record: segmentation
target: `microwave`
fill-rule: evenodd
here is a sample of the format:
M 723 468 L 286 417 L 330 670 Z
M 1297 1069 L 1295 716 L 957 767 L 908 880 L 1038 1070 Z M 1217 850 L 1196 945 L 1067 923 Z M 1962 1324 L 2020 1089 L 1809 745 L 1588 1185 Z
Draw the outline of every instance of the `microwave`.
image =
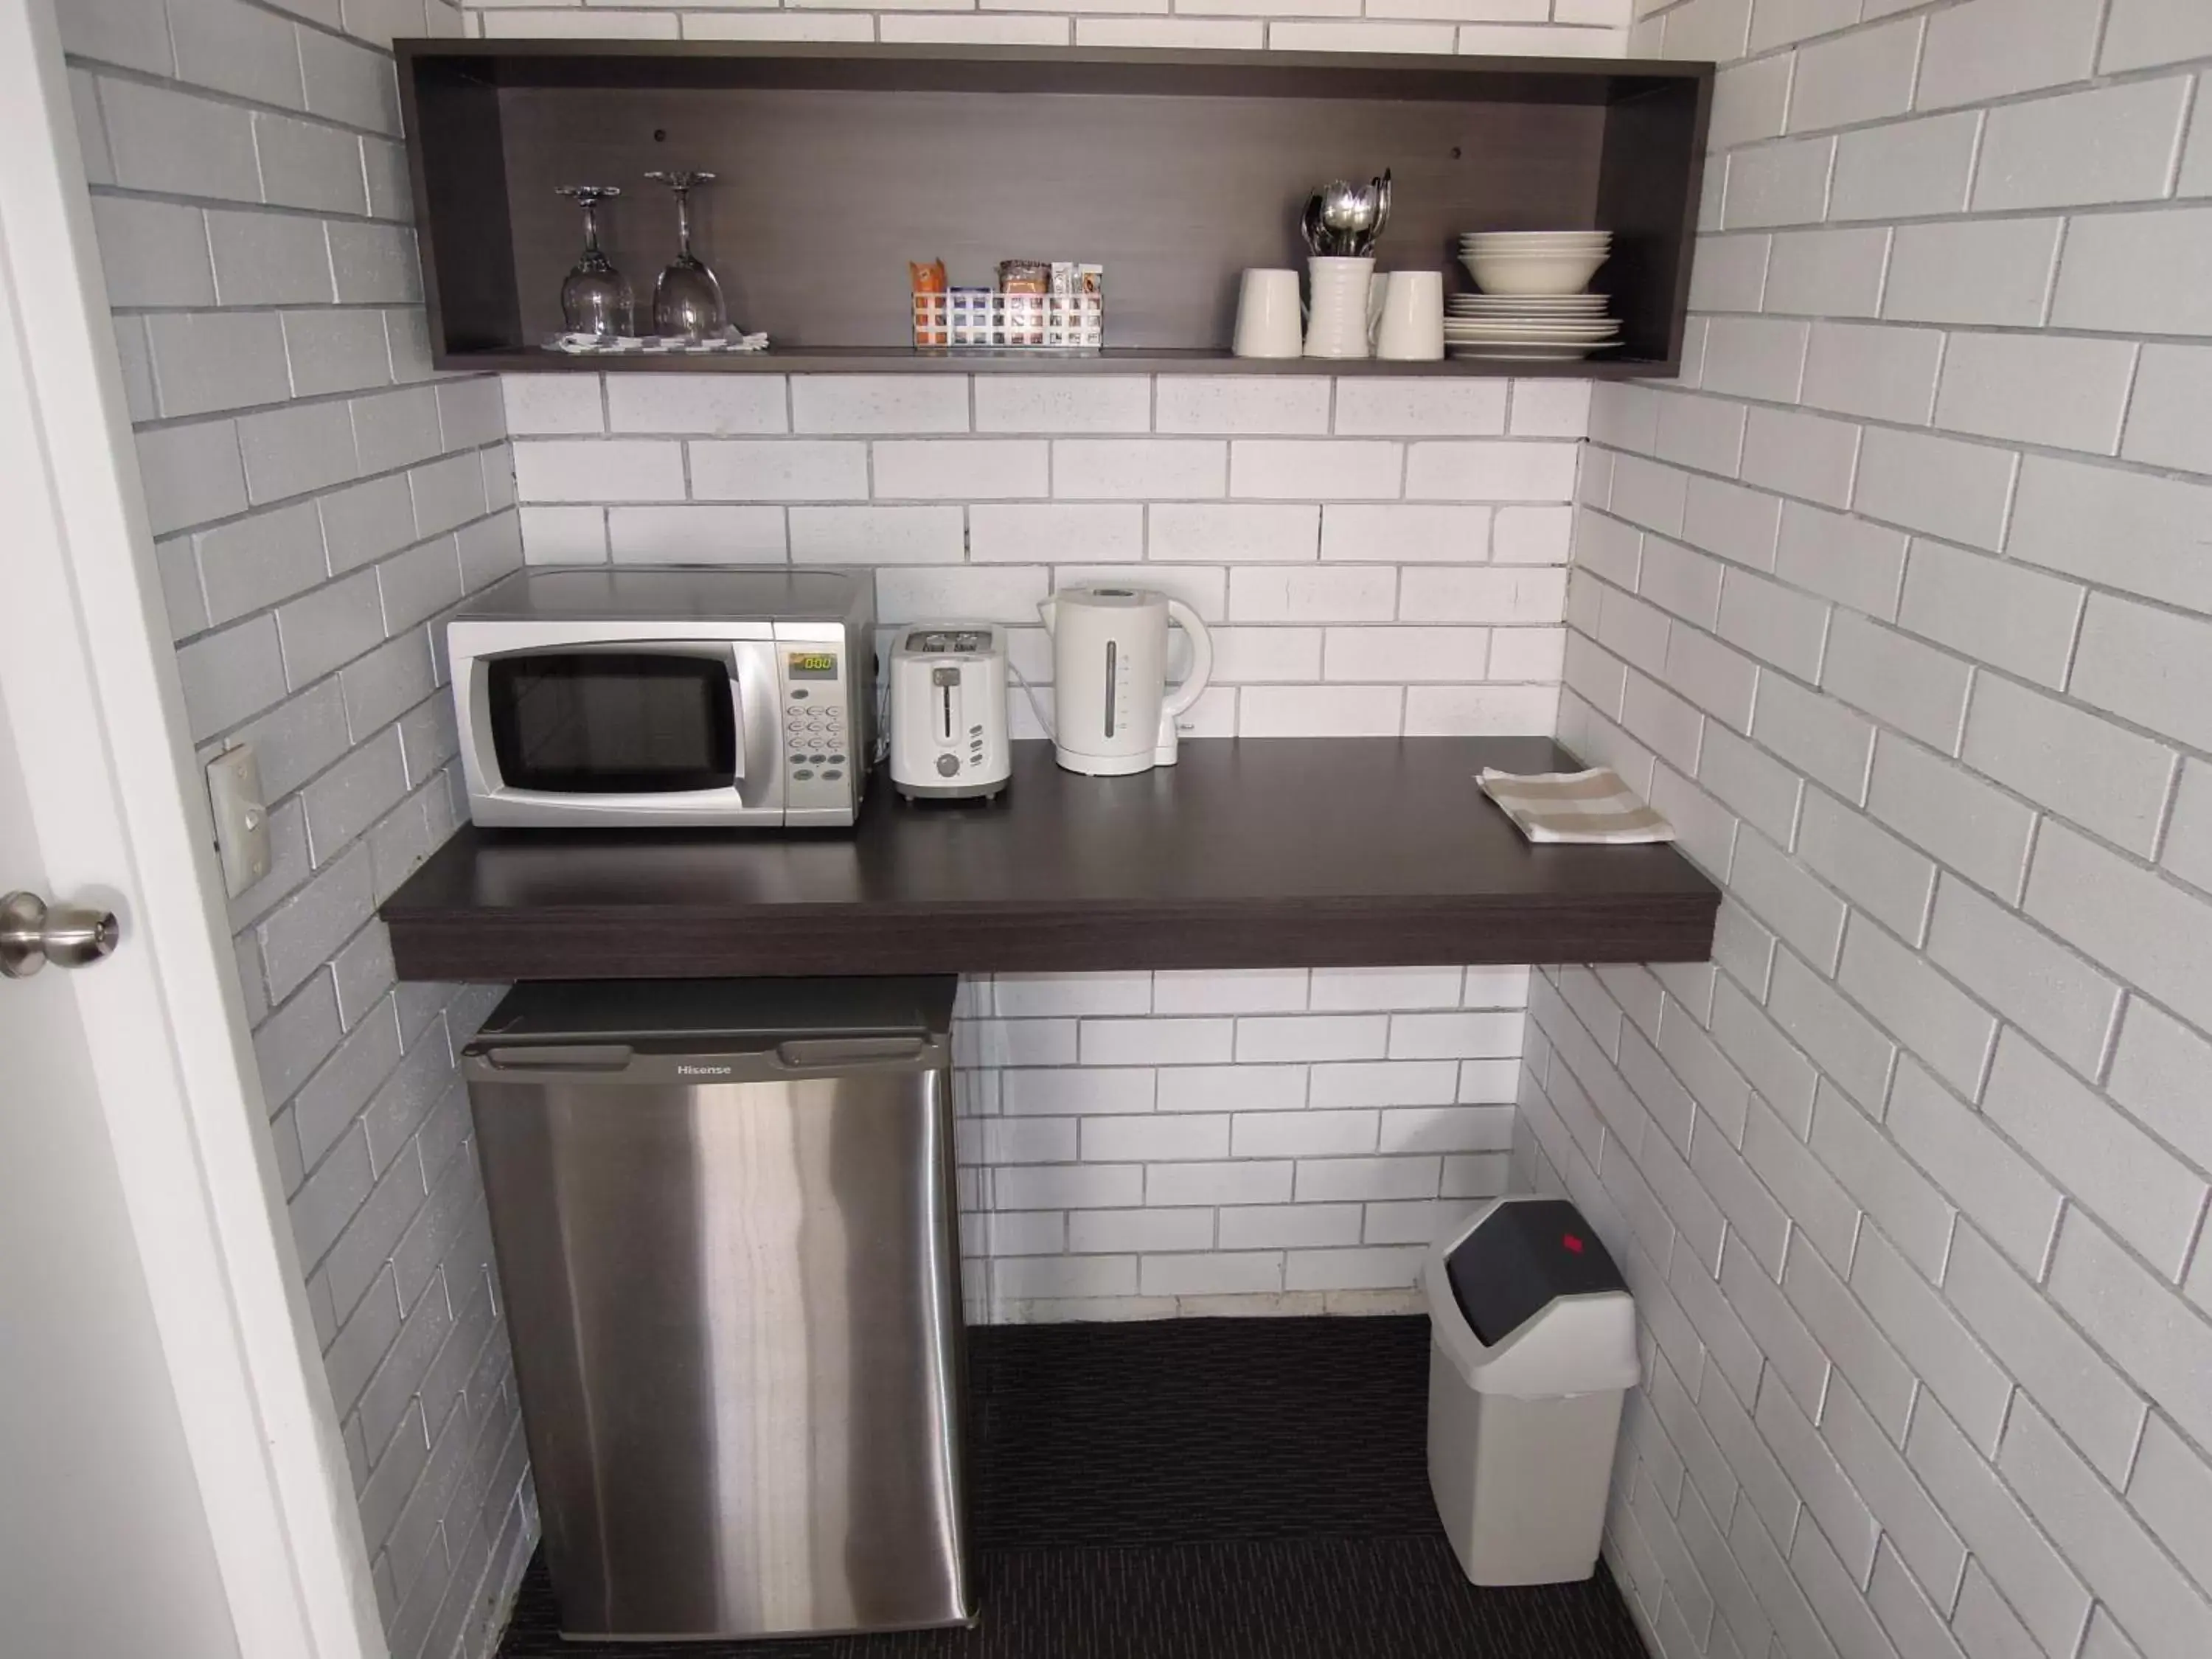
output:
M 874 594 L 867 573 L 837 569 L 633 567 L 526 569 L 500 580 L 460 607 L 444 627 L 471 818 L 483 826 L 587 828 L 849 826 L 854 823 L 875 753 Z

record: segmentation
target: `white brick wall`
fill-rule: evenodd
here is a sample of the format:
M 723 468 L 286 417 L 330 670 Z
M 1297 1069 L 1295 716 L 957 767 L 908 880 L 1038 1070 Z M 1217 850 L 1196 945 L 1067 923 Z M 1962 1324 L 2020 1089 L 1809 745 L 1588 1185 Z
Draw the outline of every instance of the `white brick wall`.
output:
M 1425 968 L 1000 976 L 963 981 L 956 1034 L 961 1203 L 971 1318 L 994 1320 L 1150 1317 L 1230 1310 L 1293 1314 L 1411 1309 L 1419 1247 L 1478 1199 L 1504 1190 L 1528 975 L 1523 969 Z
M 877 566 L 878 607 L 887 623 L 945 614 L 986 615 L 1013 626 L 1016 662 L 1049 694 L 1048 649 L 1035 607 L 1054 585 L 1133 575 L 1187 598 L 1220 632 L 1217 682 L 1197 711 L 1206 735 L 1499 733 L 1550 731 L 1560 674 L 1566 534 L 1589 387 L 1573 383 L 1199 377 L 632 376 L 505 376 L 526 557 L 538 563 L 640 560 L 845 562 Z M 1018 733 L 1037 735 L 1026 697 L 1009 698 Z
M 471 33 L 490 37 L 628 37 L 653 39 L 816 40 L 1312 51 L 1622 56 L 1636 0 L 763 0 L 762 9 L 732 9 L 708 0 L 588 6 L 580 0 L 495 0 L 468 8 Z
M 2212 1559 L 2202 1545 L 2212 1484 L 2212 1138 L 2204 1128 L 2212 952 L 2199 772 L 2207 744 L 2212 374 L 2206 170 L 2182 159 L 2203 148 L 2212 12 L 2195 0 L 1638 0 L 1632 50 L 1723 59 L 1691 336 L 1705 343 L 1680 385 L 1597 388 L 1571 572 L 1562 739 L 1641 780 L 1694 833 L 1685 845 L 1726 886 L 1713 985 L 1568 969 L 1534 981 L 1515 1176 L 1572 1194 L 1621 1257 L 1644 1314 L 1647 1379 L 1628 1416 L 1608 1547 L 1656 1651 L 1685 1656 L 2180 1657 L 2212 1652 Z
M 239 966 L 308 1295 L 357 1491 L 376 1593 L 397 1659 L 484 1654 L 537 1531 L 467 1105 L 453 1056 L 489 1005 L 485 990 L 398 983 L 375 907 L 458 822 L 451 720 L 432 646 L 431 623 L 462 593 L 520 562 L 500 388 L 489 380 L 431 382 L 402 173 L 391 37 L 461 31 L 459 13 L 423 0 L 289 11 L 229 0 L 110 0 L 60 6 L 100 246 L 194 742 L 202 759 L 234 739 L 255 742 L 273 811 L 275 872 L 231 905 Z

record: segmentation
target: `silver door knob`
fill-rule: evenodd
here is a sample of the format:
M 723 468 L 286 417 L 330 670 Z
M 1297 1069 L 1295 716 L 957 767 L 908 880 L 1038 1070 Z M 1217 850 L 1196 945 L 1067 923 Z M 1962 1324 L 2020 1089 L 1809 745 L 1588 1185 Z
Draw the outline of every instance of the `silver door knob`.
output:
M 0 975 L 19 979 L 35 974 L 50 961 L 64 968 L 82 967 L 112 955 L 118 939 L 118 925 L 113 913 L 82 907 L 49 907 L 39 896 L 19 890 L 0 899 Z

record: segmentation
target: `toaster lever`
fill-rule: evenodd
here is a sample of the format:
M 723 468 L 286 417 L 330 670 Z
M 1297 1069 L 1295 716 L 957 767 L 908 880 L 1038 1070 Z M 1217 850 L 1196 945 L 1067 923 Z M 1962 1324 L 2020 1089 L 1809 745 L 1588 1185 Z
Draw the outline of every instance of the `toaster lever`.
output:
M 949 744 L 953 741 L 958 723 L 957 698 L 962 681 L 961 670 L 956 665 L 939 665 L 932 670 L 932 683 L 938 691 L 937 700 L 939 719 L 939 742 Z

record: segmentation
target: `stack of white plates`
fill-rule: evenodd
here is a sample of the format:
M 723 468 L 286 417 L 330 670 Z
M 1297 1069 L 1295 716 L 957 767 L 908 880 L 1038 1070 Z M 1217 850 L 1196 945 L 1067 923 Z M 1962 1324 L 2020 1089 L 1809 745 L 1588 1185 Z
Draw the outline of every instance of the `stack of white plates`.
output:
M 1556 295 L 1580 294 L 1610 253 L 1610 232 L 1578 229 L 1575 231 L 1479 232 L 1464 234 L 1460 240 L 1461 260 L 1486 294 L 1522 295 Z
M 1607 313 L 1607 298 L 1601 295 L 1541 296 L 1456 295 L 1449 297 L 1444 328 L 1447 346 L 1452 356 L 1516 358 L 1523 360 L 1578 358 L 1619 345 L 1620 322 Z

